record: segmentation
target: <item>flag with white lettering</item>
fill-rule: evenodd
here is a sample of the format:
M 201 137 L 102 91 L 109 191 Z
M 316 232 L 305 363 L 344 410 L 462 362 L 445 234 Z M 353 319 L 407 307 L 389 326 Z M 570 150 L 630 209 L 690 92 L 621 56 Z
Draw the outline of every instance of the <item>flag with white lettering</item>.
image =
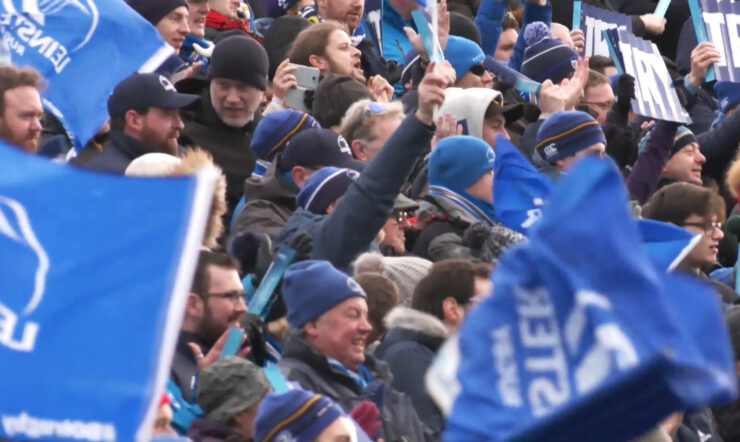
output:
M 638 219 L 637 224 L 642 242 L 642 249 L 658 271 L 670 271 L 676 268 L 698 243 L 701 239 L 701 235 L 697 235 L 685 229 L 672 224 L 650 219 Z
M 619 42 L 617 50 L 624 65 L 623 70 L 635 78 L 635 98 L 631 102 L 632 111 L 639 115 L 662 120 L 688 124 L 692 122 L 688 113 L 681 104 L 664 61 L 657 46 L 650 41 L 639 38 L 628 32 L 619 30 L 618 35 Z
M 526 235 L 531 227 L 541 218 L 541 208 L 545 203 L 551 192 L 552 182 L 533 167 L 516 148 L 506 139 L 499 135 L 496 139 L 495 145 L 496 157 L 494 163 L 494 182 L 493 186 L 494 202 L 494 209 L 497 219 L 505 226 Z
M 599 8 L 588 3 L 576 2 L 581 3 L 580 12 L 580 21 L 574 24 L 573 29 L 579 28 L 583 31 L 585 39 L 585 45 L 584 52 L 585 56 L 600 55 L 610 57 L 608 47 L 602 32 L 609 29 L 618 29 L 632 32 L 631 18 L 627 15 Z
M 736 1 L 706 0 L 700 0 L 701 14 L 710 41 L 715 45 L 721 56 L 720 62 L 714 64 L 716 79 L 722 81 L 740 82 L 740 2 Z
M 158 68 L 164 60 L 173 55 L 173 49 L 166 44 L 156 29 L 122 0 L 5 0 L 0 3 L 0 32 L 9 49 L 12 63 L 19 66 L 30 66 L 39 71 L 48 83 L 42 93 L 44 107 L 60 120 L 78 148 L 93 137 L 108 117 L 106 104 L 109 95 L 118 82 L 135 71 L 150 72 Z
M 382 50 L 383 46 L 382 41 L 382 32 L 383 0 L 365 0 L 362 22 L 362 26 L 366 31 L 366 36 L 369 37 L 374 44 L 378 52 L 382 57 Z
M 100 174 L 49 161 L 0 143 L 0 368 L 0 439 L 115 441 L 146 440 L 153 423 L 159 399 L 164 391 L 212 197 L 213 173 L 206 170 L 193 177 L 149 179 Z
M 505 253 L 493 274 L 494 292 L 467 315 L 458 337 L 459 353 L 450 352 L 459 359 L 456 382 L 448 385 L 459 392 L 452 405 L 445 432 L 445 441 L 626 441 L 647 432 L 671 412 L 734 399 L 737 392 L 734 359 L 719 304 L 710 286 L 697 279 L 656 272 L 640 248 L 640 236 L 627 208 L 627 197 L 621 176 L 610 161 L 584 157 L 555 188 L 539 222 L 530 231 L 530 241 L 514 247 Z

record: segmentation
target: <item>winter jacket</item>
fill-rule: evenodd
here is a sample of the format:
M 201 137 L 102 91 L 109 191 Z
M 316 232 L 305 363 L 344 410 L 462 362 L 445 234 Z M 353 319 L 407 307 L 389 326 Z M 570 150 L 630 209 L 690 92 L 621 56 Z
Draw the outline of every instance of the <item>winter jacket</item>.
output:
M 388 0 L 383 0 L 382 34 L 383 48 L 383 57 L 387 60 L 391 60 L 395 61 L 400 65 L 404 63 L 404 57 L 412 48 L 411 44 L 403 30 L 403 27 L 410 27 L 415 30 L 417 30 L 412 20 L 407 21 L 396 11 Z
M 417 212 L 417 220 L 423 223 L 427 223 L 426 227 L 422 230 L 417 239 L 412 254 L 435 262 L 452 258 L 463 258 L 468 259 L 473 258 L 473 253 L 463 240 L 464 231 L 476 221 L 447 203 L 443 198 L 428 194 L 421 202 L 421 206 Z
M 386 317 L 384 322 L 389 331 L 374 353 L 375 357 L 381 359 L 387 363 L 393 376 L 392 387 L 409 396 L 420 419 L 438 436 L 442 433 L 444 420 L 440 410 L 426 392 L 425 383 L 425 375 L 438 350 L 448 335 L 447 329 L 439 319 L 427 313 L 404 307 L 395 307 Z
M 723 438 L 720 435 L 717 428 L 717 424 L 711 412 L 708 408 L 693 414 L 686 414 L 674 438 L 674 442 L 723 442 Z
M 243 192 L 243 187 L 247 178 L 251 176 L 257 158 L 251 147 L 251 134 L 261 118 L 261 113 L 256 113 L 252 121 L 243 127 L 239 128 L 230 127 L 221 121 L 212 105 L 209 91 L 206 87 L 201 93 L 201 107 L 196 111 L 184 114 L 185 126 L 180 139 L 181 144 L 187 146 L 193 145 L 201 147 L 211 153 L 216 164 L 223 170 L 227 180 L 227 200 L 228 208 L 226 220 L 227 226 L 233 211 Z
M 735 112 L 726 118 L 722 124 L 707 132 L 696 135 L 702 154 L 706 157 L 706 161 L 702 168 L 702 174 L 712 177 L 719 183 L 724 182 L 724 175 L 729 165 L 736 155 L 740 141 L 740 112 Z
M 690 84 L 687 75 L 682 83 L 678 86 L 684 93 L 687 102 L 686 109 L 691 117 L 692 123 L 687 126 L 694 134 L 700 134 L 710 130 L 715 117 L 715 113 L 718 109 L 718 104 L 716 98 L 709 92 L 702 87 L 698 88 Z
M 500 223 L 490 226 L 482 222 L 478 222 L 467 228 L 463 235 L 463 241 L 470 249 L 473 257 L 482 261 L 492 263 L 497 263 L 500 256 L 510 247 L 518 242 L 526 240 L 526 237 L 520 233 L 506 227 Z
M 205 355 L 210 349 L 213 343 L 207 343 L 203 337 L 194 333 L 184 331 L 180 331 L 170 372 L 170 378 L 179 388 L 184 399 L 192 403 L 197 403 L 197 398 L 193 395 L 194 377 L 198 369 L 197 362 L 193 353 L 187 343 L 193 342 L 199 345 Z
M 276 171 L 277 158 L 269 166 L 263 177 L 249 177 L 244 184 L 244 197 L 246 202 L 236 217 L 236 221 L 232 229 L 232 235 L 245 231 L 249 231 L 259 235 L 266 234 L 273 238 L 279 234 L 297 207 L 295 199 L 298 191 L 297 187 Z
M 156 150 L 125 134 L 121 131 L 117 130 L 111 130 L 108 140 L 100 153 L 96 155 L 83 166 L 97 171 L 114 173 L 123 175 L 129 164 L 135 159 L 147 153 L 155 152 Z
M 544 122 L 546 118 L 541 118 L 527 126 L 523 134 L 517 147 L 524 157 L 533 162 L 533 157 L 535 150 L 537 133 L 539 129 Z
M 300 208 L 295 211 L 276 239 L 276 247 L 285 244 L 289 244 L 295 234 L 307 231 L 312 237 L 315 244 L 310 258 L 328 260 L 337 268 L 343 270 L 349 269 L 351 262 L 360 254 L 371 248 L 374 239 L 392 213 L 394 201 L 419 157 L 426 151 L 434 131 L 434 127 L 422 124 L 414 115 L 409 115 L 391 136 L 375 158 L 365 167 L 357 180 L 352 183 L 330 215 L 317 215 Z
M 191 438 L 195 442 L 248 442 L 253 440 L 238 433 L 228 426 L 218 422 L 206 419 L 195 419 L 188 430 L 187 436 Z
M 650 133 L 645 146 L 634 165 L 627 180 L 627 186 L 630 196 L 640 204 L 644 204 L 658 187 L 665 165 L 669 159 L 672 146 L 678 124 L 664 121 L 658 121 Z
M 331 398 L 341 406 L 348 413 L 364 400 L 370 400 L 376 403 L 381 414 L 383 435 L 386 442 L 415 441 L 424 442 L 429 432 L 419 419 L 409 398 L 391 387 L 392 376 L 386 364 L 376 360 L 372 356 L 366 355 L 364 364 L 373 379 L 364 390 L 348 375 L 331 367 L 327 357 L 312 347 L 294 331 L 287 337 L 282 358 L 278 365 L 281 371 L 288 380 L 296 382 L 303 388 Z

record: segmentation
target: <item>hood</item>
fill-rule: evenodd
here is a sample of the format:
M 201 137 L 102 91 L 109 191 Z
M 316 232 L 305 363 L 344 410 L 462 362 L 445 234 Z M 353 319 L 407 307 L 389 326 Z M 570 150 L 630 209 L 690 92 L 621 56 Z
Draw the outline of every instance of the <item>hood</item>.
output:
M 384 322 L 388 330 L 396 328 L 400 328 L 417 332 L 430 336 L 444 339 L 449 336 L 449 332 L 441 320 L 430 314 L 421 311 L 406 307 L 399 306 L 390 311 L 385 317 Z
M 262 177 L 252 176 L 245 181 L 244 188 L 244 196 L 246 201 L 261 199 L 273 201 L 278 201 L 294 210 L 296 207 L 295 199 L 299 189 L 292 183 L 280 175 L 276 169 L 277 157 L 270 164 Z M 290 201 L 290 204 L 285 204 L 286 201 Z
M 442 105 L 435 114 L 435 122 L 437 117 L 442 116 L 447 112 L 457 117 L 458 122 L 464 121 L 464 127 L 467 127 L 467 134 L 482 139 L 484 116 L 489 104 L 497 97 L 501 97 L 501 93 L 493 89 L 479 88 L 470 88 L 466 89 L 456 88 L 447 88 L 445 91 L 445 99 Z

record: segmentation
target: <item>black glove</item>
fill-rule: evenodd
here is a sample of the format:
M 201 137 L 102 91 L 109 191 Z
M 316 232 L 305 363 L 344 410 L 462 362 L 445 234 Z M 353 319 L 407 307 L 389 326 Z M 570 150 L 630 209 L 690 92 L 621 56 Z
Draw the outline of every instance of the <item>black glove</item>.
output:
M 247 336 L 247 342 L 251 348 L 249 355 L 247 357 L 252 360 L 259 366 L 264 366 L 266 354 L 266 348 L 265 344 L 266 340 L 266 329 L 264 321 L 262 320 L 260 316 L 249 313 L 245 313 L 240 322 L 241 325 Z
M 289 246 L 292 249 L 296 251 L 294 262 L 297 262 L 309 259 L 314 246 L 312 238 L 307 232 L 302 232 L 295 235 L 292 240 Z
M 615 109 L 620 115 L 625 116 L 631 111 L 631 99 L 635 98 L 635 78 L 626 73 L 619 76 L 617 83 L 617 100 L 615 105 Z
M 682 87 L 683 83 L 683 77 L 680 77 L 671 84 L 676 92 L 680 105 L 685 109 L 687 109 L 689 105 L 689 101 L 686 94 L 686 90 Z
M 252 283 L 254 287 L 258 287 L 271 264 L 273 259 L 271 251 L 272 245 L 270 238 L 267 234 L 263 234 L 260 240 L 255 262 L 254 269 L 252 273 Z

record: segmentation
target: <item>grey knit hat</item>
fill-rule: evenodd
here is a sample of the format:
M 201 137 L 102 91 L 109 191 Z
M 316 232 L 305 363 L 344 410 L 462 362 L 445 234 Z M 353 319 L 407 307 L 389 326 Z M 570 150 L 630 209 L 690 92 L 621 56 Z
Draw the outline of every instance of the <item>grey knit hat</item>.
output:
M 399 305 L 407 307 L 410 306 L 414 290 L 420 281 L 427 275 L 433 264 L 431 261 L 417 257 L 386 257 L 377 253 L 364 253 L 358 257 L 354 264 L 354 271 L 355 275 L 363 273 L 379 273 L 387 277 L 397 286 L 399 294 Z
M 216 362 L 202 371 L 199 378 L 198 401 L 205 418 L 226 424 L 230 421 L 233 416 L 259 402 L 270 391 L 270 385 L 261 369 L 250 361 L 239 357 L 231 356 Z

